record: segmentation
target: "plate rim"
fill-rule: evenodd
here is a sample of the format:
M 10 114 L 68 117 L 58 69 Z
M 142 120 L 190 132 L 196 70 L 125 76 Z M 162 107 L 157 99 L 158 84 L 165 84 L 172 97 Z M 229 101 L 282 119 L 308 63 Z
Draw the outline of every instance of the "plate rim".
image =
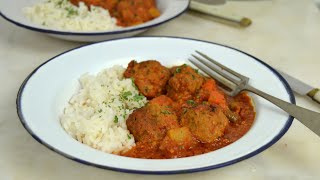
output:
M 34 31 L 44 33 L 58 35 L 78 36 L 94 36 L 109 35 L 113 35 L 132 32 L 145 30 L 158 26 L 174 19 L 180 16 L 185 12 L 187 11 L 190 4 L 191 0 L 187 0 L 187 5 L 182 11 L 175 15 L 169 18 L 164 20 L 157 23 L 152 24 L 152 23 L 148 25 L 139 27 L 134 27 L 131 29 L 121 29 L 108 31 L 102 32 L 74 32 L 64 31 L 45 29 L 36 27 L 21 23 L 11 18 L 7 17 L 4 13 L 0 11 L 0 17 L 2 17 L 9 22 L 10 22 L 20 27 Z
M 278 134 L 268 142 L 254 151 L 247 154 L 238 158 L 225 162 L 214 165 L 203 167 L 193 168 L 181 170 L 138 170 L 119 168 L 114 167 L 105 165 L 100 165 L 86 161 L 63 152 L 55 148 L 49 144 L 42 140 L 35 134 L 32 131 L 27 124 L 23 116 L 21 105 L 21 99 L 24 88 L 28 82 L 31 77 L 43 66 L 47 63 L 66 53 L 83 48 L 89 46 L 101 43 L 116 41 L 127 39 L 142 39 L 163 38 L 179 40 L 184 40 L 202 42 L 216 45 L 228 48 L 239 52 L 250 57 L 255 61 L 259 62 L 259 63 L 267 68 L 281 81 L 287 93 L 292 104 L 296 104 L 295 97 L 291 88 L 287 81 L 272 67 L 266 63 L 259 59 L 239 49 L 222 44 L 208 41 L 190 38 L 170 36 L 143 36 L 141 37 L 127 37 L 115 39 L 107 40 L 91 44 L 84 45 L 70 49 L 59 54 L 42 63 L 31 72 L 22 83 L 18 91 L 16 101 L 16 108 L 19 119 L 23 126 L 32 137 L 41 144 L 53 151 L 67 158 L 77 162 L 83 164 L 103 169 L 116 171 L 119 172 L 142 174 L 167 175 L 174 174 L 178 174 L 191 173 L 205 171 L 213 169 L 216 169 L 234 164 L 254 156 L 260 153 L 268 148 L 274 144 L 287 132 L 291 125 L 293 121 L 294 117 L 289 115 L 284 126 Z

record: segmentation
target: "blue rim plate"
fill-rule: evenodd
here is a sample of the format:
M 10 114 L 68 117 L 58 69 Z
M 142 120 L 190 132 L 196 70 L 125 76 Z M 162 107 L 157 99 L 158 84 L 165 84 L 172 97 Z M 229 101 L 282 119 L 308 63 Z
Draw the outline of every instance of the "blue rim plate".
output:
M 39 25 L 33 23 L 24 16 L 22 10 L 25 7 L 30 7 L 33 3 L 37 2 L 41 2 L 41 0 L 12 0 L 8 1 L 2 0 L 0 3 L 0 16 L 1 16 L 8 21 L 20 27 L 28 29 L 34 31 L 44 33 L 59 38 L 67 40 L 79 41 L 90 42 L 95 42 L 110 39 L 128 37 L 132 36 L 154 27 L 161 25 L 178 17 L 184 13 L 188 8 L 190 0 L 158 0 L 158 6 L 161 11 L 161 16 L 155 19 L 145 23 L 136 26 L 121 28 L 123 29 L 114 30 L 91 32 L 81 32 L 71 31 L 57 30 L 46 27 Z
M 248 133 L 237 141 L 223 148 L 206 154 L 184 158 L 161 160 L 151 160 L 123 157 L 98 151 L 80 143 L 68 136 L 61 127 L 59 121 L 59 116 L 70 97 L 78 89 L 77 79 L 86 72 L 96 73 L 105 68 L 120 64 L 124 66 L 132 59 L 142 60 L 157 59 L 165 65 L 173 65 L 185 63 L 187 58 L 196 50 L 200 50 L 229 67 L 251 78 L 249 83 L 257 88 L 289 102 L 295 103 L 295 99 L 290 87 L 283 77 L 272 67 L 255 57 L 235 48 L 211 42 L 185 38 L 171 37 L 133 37 L 101 42 L 76 48 L 60 54 L 48 60 L 35 69 L 23 82 L 18 93 L 16 102 L 18 115 L 23 125 L 33 138 L 55 152 L 80 163 L 106 169 L 123 172 L 147 174 L 166 174 L 189 173 L 219 168 L 239 162 L 255 155 L 268 148 L 279 140 L 288 130 L 294 119 L 270 103 L 261 98 L 251 94 L 255 104 L 257 116 L 253 126 Z

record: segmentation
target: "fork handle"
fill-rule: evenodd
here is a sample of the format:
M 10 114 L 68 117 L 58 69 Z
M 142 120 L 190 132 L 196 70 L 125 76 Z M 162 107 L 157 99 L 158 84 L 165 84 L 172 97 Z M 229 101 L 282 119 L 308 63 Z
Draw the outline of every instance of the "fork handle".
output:
M 320 113 L 309 110 L 287 102 L 270 95 L 259 90 L 253 87 L 247 85 L 245 89 L 253 93 L 258 95 L 271 102 L 280 108 L 285 111 L 290 115 L 294 117 L 311 130 L 319 136 L 320 136 Z

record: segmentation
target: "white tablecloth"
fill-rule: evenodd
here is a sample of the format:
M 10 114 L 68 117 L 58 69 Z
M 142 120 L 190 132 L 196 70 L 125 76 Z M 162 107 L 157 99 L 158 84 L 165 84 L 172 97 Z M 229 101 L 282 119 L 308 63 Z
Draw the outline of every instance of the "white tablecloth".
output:
M 299 122 L 295 120 L 288 132 L 274 145 L 260 154 L 236 164 L 222 168 L 199 173 L 164 176 L 155 176 L 120 173 L 87 166 L 67 159 L 51 151 L 33 139 L 22 126 L 16 113 L 15 100 L 19 87 L 28 74 L 40 64 L 57 54 L 69 49 L 82 45 L 82 43 L 70 42 L 52 38 L 43 34 L 20 28 L 0 18 L 0 78 L 1 82 L 0 95 L 0 179 L 10 180 L 23 179 L 76 179 L 80 180 L 95 179 L 146 179 L 150 178 L 159 179 L 181 179 L 185 180 L 192 179 L 210 180 L 219 178 L 230 179 L 269 179 L 292 178 L 320 179 L 320 138 L 305 127 Z M 232 46 L 247 52 L 313 86 L 320 87 L 320 14 L 313 2 L 309 0 L 273 0 L 271 1 L 233 1 L 222 7 L 225 11 L 229 11 L 249 17 L 253 20 L 253 24 L 246 29 L 237 28 L 215 22 L 206 16 L 192 12 L 188 12 L 176 19 L 159 27 L 149 30 L 140 36 L 155 35 L 178 36 L 207 40 Z M 297 96 L 297 104 L 319 112 L 320 106 L 305 97 Z

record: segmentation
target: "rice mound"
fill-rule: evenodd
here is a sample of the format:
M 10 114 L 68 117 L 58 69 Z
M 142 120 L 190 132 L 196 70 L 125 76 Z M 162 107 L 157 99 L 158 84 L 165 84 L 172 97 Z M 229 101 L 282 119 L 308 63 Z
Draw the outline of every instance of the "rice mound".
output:
M 116 25 L 117 20 L 111 17 L 108 10 L 101 7 L 92 6 L 88 7 L 82 2 L 79 3 L 79 6 L 75 6 L 67 0 L 46 0 L 48 1 L 38 3 L 30 7 L 26 7 L 22 10 L 25 16 L 30 20 L 36 24 L 52 28 L 57 30 L 78 31 L 78 32 L 85 31 L 99 31 L 120 29 L 121 27 Z
M 60 118 L 61 124 L 67 133 L 77 140 L 94 148 L 109 153 L 118 153 L 127 151 L 135 145 L 134 137 L 129 132 L 126 125 L 126 120 L 128 117 L 134 110 L 143 106 L 147 103 L 147 99 L 142 95 L 140 95 L 133 82 L 131 79 L 126 79 L 122 76 L 125 70 L 122 66 L 116 66 L 99 72 L 96 76 L 87 74 L 82 75 L 80 78 L 81 89 L 72 97 Z

